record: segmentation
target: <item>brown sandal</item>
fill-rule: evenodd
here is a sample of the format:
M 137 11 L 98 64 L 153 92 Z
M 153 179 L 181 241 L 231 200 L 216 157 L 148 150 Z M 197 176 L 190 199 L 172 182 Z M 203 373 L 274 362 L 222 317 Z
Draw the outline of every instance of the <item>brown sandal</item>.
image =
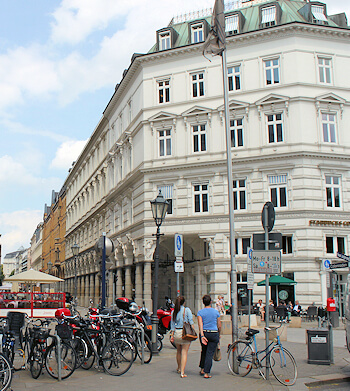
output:
M 185 374 L 180 374 L 181 379 L 182 378 L 186 378 L 188 376 Z

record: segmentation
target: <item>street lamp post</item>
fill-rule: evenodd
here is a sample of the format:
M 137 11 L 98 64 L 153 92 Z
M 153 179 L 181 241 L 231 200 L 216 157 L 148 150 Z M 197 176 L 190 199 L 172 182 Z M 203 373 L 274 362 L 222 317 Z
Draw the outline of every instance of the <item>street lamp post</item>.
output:
M 168 201 L 164 199 L 160 189 L 159 193 L 155 200 L 151 201 L 150 200 L 153 217 L 155 221 L 157 227 L 156 238 L 156 246 L 154 264 L 154 276 L 153 299 L 153 312 L 151 317 L 152 327 L 152 350 L 153 354 L 158 354 L 157 345 L 158 321 L 157 313 L 158 299 L 158 285 L 159 263 L 159 240 L 161 235 L 160 232 L 160 227 L 166 215 L 168 206 Z
M 74 299 L 76 303 L 77 301 L 77 257 L 79 253 L 79 245 L 75 243 L 75 244 L 71 246 L 71 248 L 74 258 L 74 268 L 75 272 L 74 281 Z

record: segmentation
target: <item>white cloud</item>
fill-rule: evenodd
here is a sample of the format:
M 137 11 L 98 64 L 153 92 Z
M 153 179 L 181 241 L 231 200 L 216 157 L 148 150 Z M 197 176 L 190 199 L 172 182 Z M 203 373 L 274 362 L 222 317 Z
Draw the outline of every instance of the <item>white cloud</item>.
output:
M 39 222 L 42 221 L 43 216 L 43 212 L 38 210 L 19 210 L 9 213 L 4 213 L 0 214 L 0 232 L 4 233 L 1 238 L 2 248 L 2 255 L 3 257 L 8 253 L 15 251 L 21 246 L 28 248 L 30 245 L 30 239 L 34 232 Z
M 62 143 L 57 150 L 55 157 L 52 161 L 50 167 L 53 168 L 64 169 L 68 169 L 77 158 L 82 151 L 87 141 L 88 140 L 79 141 L 75 141 L 71 140 Z
M 35 175 L 28 169 L 32 168 L 36 169 L 36 166 L 32 167 L 32 166 L 28 164 L 23 164 L 28 161 L 26 156 L 23 163 L 19 161 L 8 155 L 3 155 L 5 156 L 0 157 L 0 184 L 3 186 L 9 186 L 14 185 L 19 186 L 17 191 L 22 191 L 21 186 L 25 186 L 25 192 L 36 192 L 47 191 L 47 189 L 59 188 L 62 184 L 62 180 L 58 178 L 50 177 L 43 178 Z

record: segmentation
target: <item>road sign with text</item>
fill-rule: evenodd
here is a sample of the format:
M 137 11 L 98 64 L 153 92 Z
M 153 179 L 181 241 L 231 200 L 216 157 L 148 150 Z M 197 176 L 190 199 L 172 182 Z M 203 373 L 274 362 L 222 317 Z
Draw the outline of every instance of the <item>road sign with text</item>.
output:
M 271 274 L 281 274 L 281 251 L 277 250 L 252 250 L 252 273 Z
M 342 262 L 336 262 L 329 265 L 329 267 L 331 270 L 336 269 L 345 268 L 349 267 L 349 263 L 346 261 Z

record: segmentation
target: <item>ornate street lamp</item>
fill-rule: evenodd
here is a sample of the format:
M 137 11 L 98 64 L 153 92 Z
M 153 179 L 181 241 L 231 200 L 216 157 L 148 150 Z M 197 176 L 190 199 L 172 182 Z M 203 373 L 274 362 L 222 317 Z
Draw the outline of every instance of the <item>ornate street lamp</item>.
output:
M 74 278 L 74 296 L 75 304 L 77 301 L 77 257 L 79 253 L 79 245 L 75 243 L 75 244 L 71 246 L 71 248 L 74 258 L 75 275 Z
M 163 196 L 160 189 L 159 193 L 155 200 L 151 201 L 150 200 L 153 217 L 155 221 L 157 227 L 156 238 L 156 244 L 154 264 L 154 276 L 153 299 L 153 312 L 151 317 L 152 325 L 152 350 L 153 354 L 158 354 L 157 345 L 158 319 L 157 315 L 158 297 L 158 285 L 159 263 L 159 240 L 161 235 L 160 232 L 160 227 L 166 215 L 168 206 L 168 202 Z

